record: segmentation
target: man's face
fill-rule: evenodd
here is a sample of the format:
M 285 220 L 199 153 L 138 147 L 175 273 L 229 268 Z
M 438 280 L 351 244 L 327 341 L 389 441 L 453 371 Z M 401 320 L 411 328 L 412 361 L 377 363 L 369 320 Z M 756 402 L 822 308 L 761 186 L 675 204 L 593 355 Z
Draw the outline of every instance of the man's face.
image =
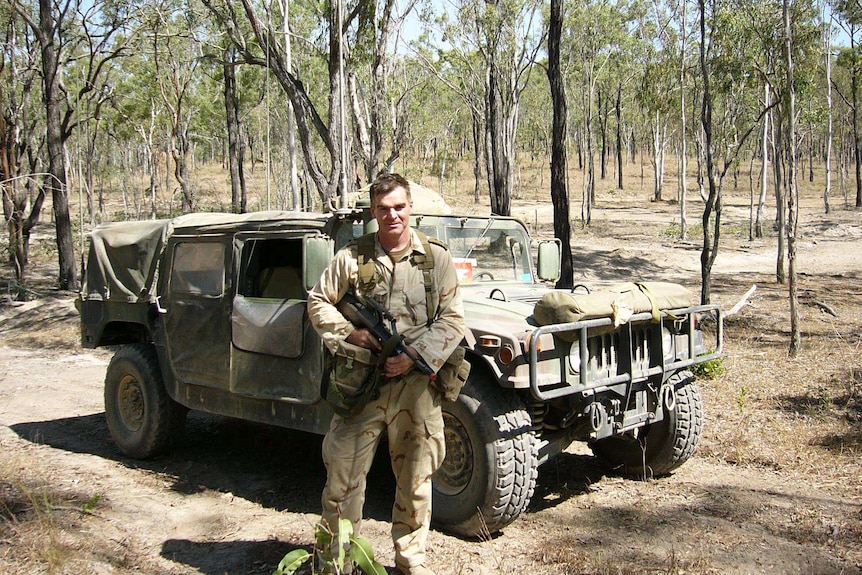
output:
M 408 198 L 407 191 L 402 187 L 398 187 L 388 193 L 376 196 L 375 201 L 372 207 L 374 216 L 379 226 L 379 233 L 394 240 L 401 237 L 407 232 L 409 224 L 409 217 L 411 213 L 412 205 Z

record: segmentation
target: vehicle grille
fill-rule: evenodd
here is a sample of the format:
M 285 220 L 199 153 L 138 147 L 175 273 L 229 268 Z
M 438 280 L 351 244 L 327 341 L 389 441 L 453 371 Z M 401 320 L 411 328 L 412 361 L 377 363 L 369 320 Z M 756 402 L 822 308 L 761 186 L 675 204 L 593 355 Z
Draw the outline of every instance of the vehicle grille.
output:
M 588 373 L 588 379 L 593 381 L 613 377 L 631 372 L 632 376 L 636 378 L 638 374 L 649 369 L 651 363 L 650 344 L 650 328 L 646 326 L 632 326 L 630 330 L 623 332 L 616 332 L 590 337 L 587 344 L 589 354 Z M 625 349 L 630 345 L 631 365 L 628 365 L 629 350 Z M 656 357 L 661 357 L 659 352 Z

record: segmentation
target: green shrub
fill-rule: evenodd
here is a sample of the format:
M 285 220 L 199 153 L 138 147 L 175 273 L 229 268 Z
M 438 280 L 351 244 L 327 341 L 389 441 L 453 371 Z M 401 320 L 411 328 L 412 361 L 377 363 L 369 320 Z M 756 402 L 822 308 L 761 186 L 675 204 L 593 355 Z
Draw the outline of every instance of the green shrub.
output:
M 692 369 L 693 373 L 699 378 L 703 379 L 712 380 L 716 379 L 726 373 L 727 369 L 723 365 L 723 358 L 719 357 L 699 364 L 694 365 Z
M 367 575 L 387 575 L 386 569 L 374 559 L 374 553 L 373 549 L 368 541 L 359 537 L 354 537 L 354 530 L 351 522 L 346 519 L 340 519 L 338 533 L 332 533 L 322 524 L 316 525 L 315 536 L 314 555 L 305 549 L 296 549 L 285 555 L 272 575 L 291 575 L 312 557 L 316 557 L 319 561 L 319 570 L 315 570 L 314 562 L 312 562 L 312 573 L 325 573 L 339 575 L 345 572 L 346 566 L 357 567 Z

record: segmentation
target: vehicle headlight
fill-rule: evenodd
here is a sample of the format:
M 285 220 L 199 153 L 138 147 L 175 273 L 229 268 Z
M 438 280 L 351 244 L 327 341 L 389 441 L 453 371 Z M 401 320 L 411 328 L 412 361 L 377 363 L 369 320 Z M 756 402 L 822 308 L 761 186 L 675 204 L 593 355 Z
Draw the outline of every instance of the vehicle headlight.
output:
M 581 367 L 580 345 L 578 341 L 576 341 L 571 344 L 569 355 L 569 368 L 571 372 L 576 374 L 580 373 Z
M 672 359 L 674 356 L 674 337 L 671 333 L 669 329 L 662 327 L 662 347 L 663 355 L 665 359 Z

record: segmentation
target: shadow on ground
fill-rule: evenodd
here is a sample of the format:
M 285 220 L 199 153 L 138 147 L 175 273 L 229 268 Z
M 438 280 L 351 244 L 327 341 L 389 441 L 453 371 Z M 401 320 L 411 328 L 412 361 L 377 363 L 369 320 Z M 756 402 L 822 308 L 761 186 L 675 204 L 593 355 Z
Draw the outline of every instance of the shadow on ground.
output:
M 161 556 L 168 560 L 195 568 L 200 574 L 207 575 L 241 574 L 250 575 L 259 573 L 271 574 L 286 553 L 299 548 L 311 551 L 309 547 L 301 544 L 274 540 L 258 541 L 233 541 L 199 542 L 182 539 L 169 539 L 162 545 Z
M 275 510 L 302 513 L 319 513 L 319 498 L 326 476 L 320 453 L 322 436 L 190 411 L 184 441 L 171 454 L 144 461 L 134 460 L 124 457 L 113 444 L 103 413 L 45 421 L 22 423 L 11 426 L 12 430 L 25 440 L 72 452 L 90 454 L 114 461 L 131 468 L 148 470 L 173 479 L 172 489 L 178 493 L 189 494 L 210 490 L 235 495 Z M 382 445 L 369 475 L 366 511 L 368 517 L 385 521 L 390 518 L 394 489 L 394 480 Z

